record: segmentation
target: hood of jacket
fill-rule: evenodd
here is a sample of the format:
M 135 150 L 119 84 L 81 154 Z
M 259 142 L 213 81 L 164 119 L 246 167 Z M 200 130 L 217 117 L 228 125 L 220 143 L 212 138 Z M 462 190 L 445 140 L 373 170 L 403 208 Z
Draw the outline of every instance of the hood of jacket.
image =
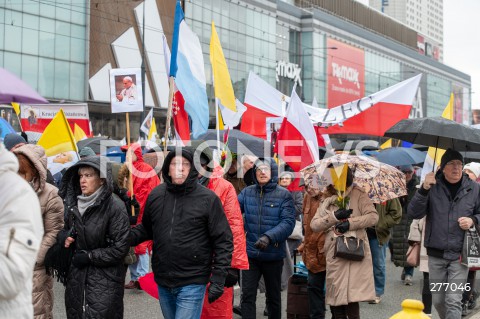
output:
M 112 174 L 112 161 L 111 163 L 107 157 L 100 156 L 86 158 L 79 161 L 68 169 L 62 177 L 62 182 L 59 194 L 68 206 L 76 206 L 77 200 L 77 196 L 81 194 L 80 181 L 78 171 L 80 168 L 85 166 L 94 168 L 100 172 L 100 177 L 105 179 L 105 182 L 103 192 L 98 197 L 97 201 L 102 201 L 113 193 L 114 185 Z
M 12 172 L 16 174 L 18 172 L 19 166 L 18 161 L 14 154 L 10 152 L 4 147 L 3 143 L 0 143 L 0 174 L 7 172 Z
M 14 154 L 19 154 L 23 155 L 29 159 L 32 163 L 37 171 L 39 176 L 39 180 L 35 180 L 34 183 L 33 188 L 37 193 L 44 189 L 47 177 L 47 159 L 44 148 L 38 145 L 26 144 L 18 148 L 13 151 Z
M 258 182 L 256 175 L 256 168 L 262 165 L 266 165 L 270 166 L 271 170 L 271 178 L 267 183 L 267 184 L 263 186 L 263 190 L 266 192 L 273 190 L 276 188 L 278 181 L 278 166 L 273 158 L 266 158 L 262 159 L 258 159 L 255 163 L 251 170 L 252 177 L 254 182 L 258 189 L 260 189 L 261 188 Z
M 176 149 L 168 153 L 165 159 L 161 170 L 163 179 L 165 181 L 168 192 L 179 193 L 189 193 L 194 190 L 198 183 L 198 172 L 194 164 L 193 158 L 194 158 L 193 154 L 189 149 L 183 148 L 180 150 Z M 191 165 L 190 171 L 184 183 L 180 184 L 174 184 L 169 174 L 169 167 L 172 160 L 177 154 L 183 157 L 189 161 Z

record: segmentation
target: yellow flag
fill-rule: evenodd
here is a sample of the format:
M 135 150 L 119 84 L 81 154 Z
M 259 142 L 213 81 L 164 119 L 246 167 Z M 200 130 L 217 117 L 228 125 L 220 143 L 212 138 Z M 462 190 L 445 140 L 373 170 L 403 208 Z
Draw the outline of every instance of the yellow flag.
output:
M 152 140 L 156 138 L 155 135 L 156 133 L 157 135 L 157 129 L 156 127 L 155 120 L 156 119 L 152 118 L 152 122 L 150 127 L 148 136 L 148 140 Z
M 20 107 L 19 103 L 11 102 L 11 104 L 14 110 L 17 115 L 17 117 L 20 113 Z
M 76 142 L 80 141 L 81 140 L 86 139 L 87 137 L 86 133 L 82 130 L 82 128 L 75 123 L 74 126 L 74 137 Z
M 47 157 L 55 155 L 61 153 L 61 152 L 72 151 L 78 152 L 73 133 L 64 114 L 63 109 L 61 109 L 55 116 L 50 123 L 45 129 L 37 144 L 43 147 L 47 156 Z
M 227 108 L 234 112 L 237 112 L 234 92 L 231 80 L 225 58 L 223 52 L 215 27 L 213 20 L 212 22 L 212 28 L 210 46 L 210 59 L 212 67 L 214 84 L 214 90 L 215 96 L 223 107 Z
M 428 152 L 429 157 L 432 159 L 436 156 L 435 161 L 437 165 L 439 165 L 441 161 L 441 157 L 444 155 L 445 151 L 446 150 L 438 148 L 436 151 L 435 147 L 429 147 Z M 452 93 L 450 97 L 450 99 L 442 114 L 442 117 L 446 119 L 453 120 L 453 110 L 454 94 Z
M 392 140 L 391 138 L 389 139 L 380 146 L 380 150 L 381 149 L 391 148 L 392 146 Z
M 347 174 L 348 165 L 347 164 L 343 164 L 343 166 L 339 166 L 330 168 L 330 171 L 334 188 L 339 192 L 345 192 L 346 188 L 346 184 Z

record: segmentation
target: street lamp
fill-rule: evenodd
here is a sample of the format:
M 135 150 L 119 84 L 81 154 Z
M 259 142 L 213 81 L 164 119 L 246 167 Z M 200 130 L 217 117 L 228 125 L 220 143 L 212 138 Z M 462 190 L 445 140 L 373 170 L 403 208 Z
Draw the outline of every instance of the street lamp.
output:
M 377 80 L 378 85 L 377 87 L 379 92 L 381 88 L 380 81 L 382 74 L 413 74 L 416 72 L 409 70 L 411 71 L 390 72 L 386 71 L 388 72 L 381 71 L 377 74 L 378 78 L 378 82 Z
M 313 50 L 311 51 L 318 50 L 336 50 L 339 48 L 335 46 L 330 46 L 328 47 L 317 47 L 319 48 L 311 47 L 306 47 L 302 49 L 301 62 L 301 69 L 303 73 L 305 69 L 305 67 L 304 69 L 305 51 L 308 50 Z M 304 100 L 305 99 L 304 94 L 304 87 L 302 87 L 302 100 Z M 313 65 L 312 67 L 312 86 L 313 84 Z M 325 60 L 325 65 L 326 63 L 326 58 Z M 313 90 L 313 85 L 312 87 L 312 92 Z

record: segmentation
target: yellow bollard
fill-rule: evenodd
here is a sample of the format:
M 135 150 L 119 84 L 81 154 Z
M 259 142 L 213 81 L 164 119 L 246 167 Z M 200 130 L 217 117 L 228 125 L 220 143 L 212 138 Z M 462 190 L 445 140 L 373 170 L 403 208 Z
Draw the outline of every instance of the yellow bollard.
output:
M 390 317 L 390 319 L 427 319 L 431 318 L 424 313 L 423 312 L 424 306 L 422 302 L 417 300 L 410 299 L 405 299 L 402 303 L 401 305 L 403 310 Z

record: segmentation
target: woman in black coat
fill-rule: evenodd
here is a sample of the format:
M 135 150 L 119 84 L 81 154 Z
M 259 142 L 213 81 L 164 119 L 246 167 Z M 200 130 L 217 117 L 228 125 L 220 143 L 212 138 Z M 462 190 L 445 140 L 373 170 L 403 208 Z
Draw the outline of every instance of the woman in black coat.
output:
M 62 179 L 62 187 L 59 193 L 64 200 L 67 213 L 64 229 L 61 233 L 59 239 L 64 241 L 66 248 L 73 249 L 73 259 L 69 270 L 66 284 L 65 299 L 67 318 L 123 318 L 123 309 L 124 283 L 126 271 L 123 261 L 129 249 L 128 238 L 130 229 L 128 215 L 124 204 L 113 192 L 113 183 L 110 166 L 107 158 L 95 157 L 90 157 L 80 161 L 68 169 Z

